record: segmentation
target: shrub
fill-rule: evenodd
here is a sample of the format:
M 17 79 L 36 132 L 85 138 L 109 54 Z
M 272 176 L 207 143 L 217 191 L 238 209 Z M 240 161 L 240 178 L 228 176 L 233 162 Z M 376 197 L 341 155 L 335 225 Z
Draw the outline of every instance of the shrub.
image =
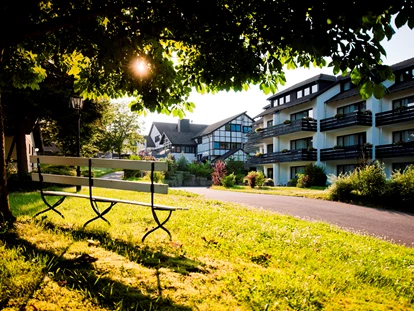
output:
M 29 173 L 21 173 L 19 174 L 11 174 L 8 176 L 7 183 L 9 192 L 24 191 L 34 191 L 39 189 L 39 186 L 37 182 L 32 181 L 31 174 Z
M 291 179 L 290 179 L 287 184 L 287 186 L 291 187 L 295 187 L 297 186 L 298 178 L 296 177 Z
M 124 175 L 123 179 L 125 179 L 136 178 L 141 177 L 141 171 L 139 170 L 130 170 L 124 169 Z
M 228 173 L 234 173 L 236 176 L 236 180 L 238 175 L 242 174 L 243 176 L 246 175 L 247 172 L 244 167 L 244 162 L 242 161 L 236 160 L 232 158 L 230 158 L 226 160 L 226 168 Z
M 229 188 L 234 186 L 236 181 L 236 175 L 235 177 L 234 173 L 230 173 L 232 174 L 227 175 L 222 178 L 221 182 L 224 187 Z
M 394 171 L 390 179 L 389 191 L 388 195 L 392 198 L 395 199 L 399 198 L 402 204 L 407 204 L 413 206 L 414 204 L 414 165 L 410 165 L 402 172 L 398 171 Z
M 304 173 L 305 175 L 309 176 L 309 187 L 316 186 L 324 186 L 326 185 L 327 177 L 324 168 L 320 166 L 312 164 L 308 164 L 310 165 L 305 166 Z
M 164 172 L 154 171 L 154 183 L 162 183 L 164 182 L 165 176 Z M 141 179 L 144 181 L 151 181 L 151 172 L 145 172 L 145 174 L 143 178 Z
M 181 171 L 185 171 L 189 169 L 188 168 L 189 163 L 187 159 L 186 158 L 183 153 L 182 153 L 180 157 L 177 161 L 177 169 Z
M 311 186 L 310 179 L 309 175 L 302 174 L 298 174 L 298 177 L 296 186 L 300 188 L 310 188 Z
M 372 165 L 368 165 L 362 168 L 357 168 L 350 176 L 355 189 L 359 195 L 366 197 L 373 198 L 377 198 L 383 195 L 385 191 L 387 184 L 386 176 L 384 170 L 384 165 L 378 162 L 374 162 Z
M 269 186 L 273 187 L 274 186 L 274 182 L 272 178 L 266 178 L 264 181 L 263 186 Z
M 165 178 L 167 179 L 171 179 L 173 175 L 174 175 L 177 170 L 178 166 L 175 160 L 174 161 L 174 157 L 169 154 L 165 159 L 168 165 L 168 169 L 166 173 L 165 171 Z
M 225 176 L 227 172 L 226 170 L 226 166 L 225 162 L 224 162 L 220 160 L 216 161 L 213 167 L 212 179 L 213 185 L 221 185 L 221 179 Z
M 292 121 L 288 119 L 284 121 L 283 120 L 283 124 L 290 124 L 291 122 Z
M 340 175 L 332 185 L 328 188 L 329 194 L 329 199 L 336 201 L 346 202 L 350 202 L 353 201 L 354 197 L 355 197 L 352 192 L 354 188 L 353 182 L 352 181 L 349 175 Z
M 249 186 L 252 188 L 256 187 L 254 186 L 262 187 L 264 182 L 265 178 L 262 172 L 250 171 L 248 174 L 245 178 L 245 179 L 247 182 L 248 186 Z
M 192 174 L 198 177 L 202 177 L 211 178 L 211 174 L 213 173 L 213 169 L 211 166 L 210 162 L 207 161 L 206 163 L 196 162 L 190 163 L 188 166 L 188 171 Z

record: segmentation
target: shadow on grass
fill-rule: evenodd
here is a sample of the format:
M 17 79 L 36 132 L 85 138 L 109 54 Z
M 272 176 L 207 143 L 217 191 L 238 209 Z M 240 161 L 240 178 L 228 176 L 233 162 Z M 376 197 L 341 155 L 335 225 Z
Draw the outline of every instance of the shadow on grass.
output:
M 182 255 L 176 256 L 165 255 L 162 251 L 154 252 L 150 247 L 146 246 L 141 247 L 131 243 L 118 239 L 112 238 L 108 232 L 93 230 L 87 230 L 72 228 L 67 228 L 56 225 L 44 219 L 42 220 L 35 220 L 36 222 L 41 223 L 46 228 L 55 231 L 59 231 L 63 233 L 70 233 L 75 241 L 83 241 L 90 240 L 99 241 L 99 246 L 107 250 L 118 254 L 132 261 L 142 265 L 148 268 L 153 268 L 157 269 L 162 268 L 167 268 L 175 272 L 183 275 L 187 275 L 190 273 L 208 273 L 207 269 L 204 268 L 205 264 L 189 259 Z
M 71 290 L 75 289 L 83 293 L 84 297 L 89 297 L 95 304 L 105 308 L 121 310 L 175 310 L 188 311 L 192 308 L 176 304 L 168 298 L 163 298 L 159 296 L 156 298 L 152 298 L 133 287 L 114 280 L 94 270 L 92 263 L 98 259 L 85 254 L 73 259 L 67 259 L 58 256 L 51 251 L 39 249 L 36 245 L 22 238 L 15 231 L 11 230 L 6 233 L 0 235 L 0 239 L 5 243 L 7 248 L 14 248 L 18 247 L 22 249 L 22 254 L 26 261 L 34 261 L 41 257 L 48 258 L 47 263 L 39 277 L 31 288 L 25 287 L 26 292 L 14 293 L 20 297 L 27 297 L 21 301 L 19 309 L 24 309 L 28 301 L 39 288 L 46 275 L 62 287 L 64 286 Z M 7 297 L 0 306 L 0 310 L 7 305 L 9 300 L 16 297 Z M 160 283 L 158 279 L 158 291 L 160 294 Z

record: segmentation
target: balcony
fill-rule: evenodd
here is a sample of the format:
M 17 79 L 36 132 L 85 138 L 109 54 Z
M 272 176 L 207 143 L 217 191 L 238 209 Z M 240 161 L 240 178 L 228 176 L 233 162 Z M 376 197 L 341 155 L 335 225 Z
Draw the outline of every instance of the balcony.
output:
M 376 121 L 376 126 L 381 126 L 398 123 L 409 121 L 414 121 L 414 107 L 411 107 L 407 108 L 400 108 L 389 111 L 378 113 L 375 115 Z
M 326 131 L 347 127 L 359 125 L 366 126 L 372 126 L 372 115 L 370 110 L 363 112 L 355 112 L 334 117 L 323 119 L 320 122 L 321 132 Z
M 405 143 L 381 145 L 376 146 L 376 158 L 384 158 L 399 157 L 410 156 L 414 156 L 414 143 L 412 142 L 409 142 Z
M 256 132 L 254 132 L 247 134 L 248 140 L 253 142 L 261 140 L 266 138 L 279 136 L 288 134 L 296 132 L 304 131 L 317 132 L 317 121 L 313 119 L 309 120 L 303 119 L 298 120 L 290 121 L 286 124 L 280 124 L 269 127 L 256 129 Z
M 339 147 L 333 148 L 321 149 L 320 152 L 321 161 L 337 160 L 348 159 L 353 159 L 372 158 L 372 146 L 353 145 L 355 146 Z
M 310 150 L 306 149 L 296 149 L 298 150 L 293 150 L 282 152 L 277 152 L 266 154 L 259 156 L 253 156 L 248 159 L 245 165 L 248 167 L 266 164 L 286 162 L 305 161 L 317 161 L 317 149 Z

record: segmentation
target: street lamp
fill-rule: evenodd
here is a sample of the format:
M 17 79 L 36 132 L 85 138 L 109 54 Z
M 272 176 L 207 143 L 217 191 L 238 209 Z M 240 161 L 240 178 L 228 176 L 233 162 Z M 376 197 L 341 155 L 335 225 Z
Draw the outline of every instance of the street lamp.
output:
M 78 114 L 78 120 L 77 137 L 77 141 L 76 139 L 77 145 L 77 157 L 80 157 L 80 111 L 83 107 L 83 100 L 81 97 L 77 97 L 73 96 L 74 97 L 70 97 L 69 104 L 69 108 L 72 108 L 77 110 Z M 80 177 L 80 166 L 77 166 L 76 172 L 76 176 Z M 76 186 L 76 191 L 78 192 L 81 190 L 81 186 Z

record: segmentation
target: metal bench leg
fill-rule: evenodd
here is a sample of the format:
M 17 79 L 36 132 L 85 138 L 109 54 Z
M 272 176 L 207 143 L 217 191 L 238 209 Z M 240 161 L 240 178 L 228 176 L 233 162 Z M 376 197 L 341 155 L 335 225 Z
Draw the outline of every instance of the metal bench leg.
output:
M 83 226 L 84 229 L 86 227 L 91 222 L 100 218 L 106 222 L 110 225 L 110 222 L 104 217 L 103 216 L 108 213 L 117 202 L 111 202 L 109 207 L 105 209 L 102 213 L 100 212 L 97 204 L 95 201 L 91 201 L 91 204 L 92 208 L 97 215 L 97 216 L 87 221 Z
M 158 229 L 162 229 L 163 230 L 169 235 L 171 241 L 172 239 L 172 238 L 171 234 L 168 229 L 167 229 L 163 226 L 166 222 L 167 223 L 171 216 L 172 212 L 173 211 L 169 211 L 169 213 L 166 219 L 162 222 L 160 222 L 158 217 L 154 209 L 152 209 L 153 218 L 157 224 L 157 226 L 149 231 L 143 236 L 142 241 L 143 243 L 147 236 Z
M 62 204 L 66 197 L 67 196 L 65 196 L 61 198 L 55 203 L 52 205 L 49 204 L 46 200 L 44 196 L 43 192 L 41 192 L 41 196 L 44 202 L 48 207 L 48 208 L 44 210 L 39 212 L 33 216 L 33 218 L 36 217 L 41 214 L 46 212 L 50 210 L 52 210 L 62 217 L 63 219 L 64 217 L 62 213 L 61 214 L 58 210 L 54 209 L 61 204 Z

